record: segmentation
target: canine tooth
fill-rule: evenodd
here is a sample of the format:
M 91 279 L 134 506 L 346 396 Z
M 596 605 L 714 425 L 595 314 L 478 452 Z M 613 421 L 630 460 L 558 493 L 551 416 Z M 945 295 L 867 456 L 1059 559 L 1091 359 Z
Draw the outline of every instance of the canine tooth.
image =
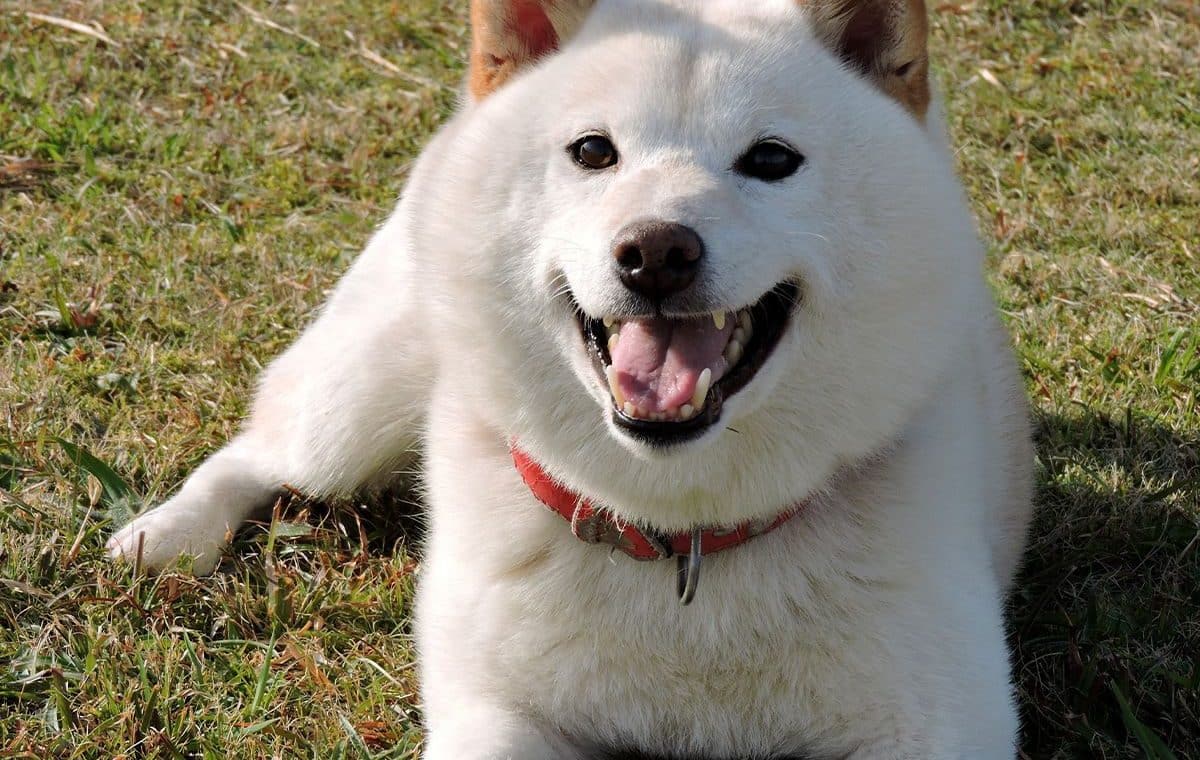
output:
M 626 416 L 631 418 L 636 416 L 636 408 L 631 402 L 627 401 L 623 405 L 623 411 Z
M 602 320 L 605 327 L 610 328 L 614 325 L 616 321 L 615 317 L 609 315 L 605 315 Z
M 617 379 L 617 371 L 613 366 L 608 366 L 605 371 L 609 385 L 611 394 L 617 407 L 621 408 L 627 405 L 619 386 Z
M 616 348 L 618 344 L 619 338 L 619 333 L 614 332 L 608 339 L 607 347 L 609 352 L 613 352 Z
M 695 408 L 701 408 L 704 404 L 712 379 L 712 372 L 710 368 L 705 368 L 700 375 L 690 404 Z
M 732 334 L 732 340 L 736 341 L 745 345 L 747 337 L 744 329 L 740 327 L 735 328 Z
M 734 365 L 741 358 L 743 351 L 743 347 L 741 343 L 736 340 L 731 340 L 724 352 L 725 357 L 730 366 Z
M 738 314 L 738 319 L 740 327 L 749 333 L 751 330 L 752 321 L 750 313 L 748 310 L 743 310 Z
M 680 419 L 685 421 L 691 418 L 695 413 L 695 409 L 691 404 L 683 405 L 679 411 Z
M 742 344 L 737 341 L 730 341 L 730 345 L 725 347 L 725 359 L 732 366 L 738 363 L 738 359 L 742 358 Z
M 723 330 L 726 323 L 726 312 L 722 310 L 712 312 L 713 319 L 717 330 Z

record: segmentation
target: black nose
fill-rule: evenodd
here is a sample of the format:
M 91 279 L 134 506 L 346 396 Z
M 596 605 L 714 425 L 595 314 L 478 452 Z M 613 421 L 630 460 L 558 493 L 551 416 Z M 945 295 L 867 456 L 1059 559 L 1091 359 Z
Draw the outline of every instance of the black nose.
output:
M 700 237 L 692 228 L 676 223 L 661 221 L 631 223 L 618 233 L 613 250 L 622 281 L 628 288 L 653 300 L 658 301 L 687 288 L 694 280 L 704 253 L 704 246 Z

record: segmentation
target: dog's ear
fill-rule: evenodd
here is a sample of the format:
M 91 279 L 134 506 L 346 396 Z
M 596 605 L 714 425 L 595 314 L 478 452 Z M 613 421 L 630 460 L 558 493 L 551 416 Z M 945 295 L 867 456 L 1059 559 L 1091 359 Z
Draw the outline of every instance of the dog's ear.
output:
M 472 46 L 470 60 L 469 89 L 475 100 L 481 100 L 500 86 L 522 67 L 557 49 L 581 24 L 594 0 L 471 0 Z
M 846 64 L 860 71 L 888 95 L 899 102 L 919 119 L 923 121 L 930 101 L 927 49 L 928 23 L 924 0 L 800 0 L 801 4 L 809 7 L 816 32 Z

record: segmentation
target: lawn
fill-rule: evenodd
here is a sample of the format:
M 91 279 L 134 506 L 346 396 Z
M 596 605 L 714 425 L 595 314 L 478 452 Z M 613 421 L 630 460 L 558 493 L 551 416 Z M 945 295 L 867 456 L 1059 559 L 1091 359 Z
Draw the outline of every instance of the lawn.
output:
M 237 427 L 261 367 L 292 340 L 398 196 L 413 156 L 455 103 L 467 36 L 463 0 L 339 0 L 287 3 L 174 0 L 0 0 L 0 757 L 415 757 L 421 742 L 408 618 L 419 557 L 413 508 L 398 495 L 374 504 L 316 504 L 295 496 L 241 538 L 215 578 L 140 577 L 105 561 L 102 540 L 135 509 L 161 500 Z M 934 55 L 964 178 L 990 251 L 989 275 L 1013 335 L 1037 414 L 1039 517 L 1010 615 L 1028 758 L 1200 758 L 1200 19 L 1191 1 L 988 0 L 932 5 Z

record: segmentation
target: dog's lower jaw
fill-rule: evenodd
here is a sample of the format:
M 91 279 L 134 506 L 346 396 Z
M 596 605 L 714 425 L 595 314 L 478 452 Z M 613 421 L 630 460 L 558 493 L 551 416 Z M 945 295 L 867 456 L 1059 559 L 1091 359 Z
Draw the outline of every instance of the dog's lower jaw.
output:
M 787 279 L 774 286 L 755 302 L 740 309 L 720 307 L 712 311 L 678 318 L 649 315 L 590 317 L 583 313 L 570 294 L 565 295 L 579 325 L 583 345 L 601 383 L 609 392 L 605 402 L 613 431 L 652 448 L 668 448 L 700 438 L 721 422 L 724 402 L 750 384 L 775 351 L 802 300 L 801 289 L 797 280 Z M 641 344 L 642 352 L 634 351 L 634 363 L 644 365 L 639 369 L 622 368 L 616 358 L 632 341 Z M 665 386 L 675 401 L 663 402 L 658 393 Z M 677 365 L 675 374 L 666 371 L 672 357 Z M 628 395 L 630 385 L 639 390 L 639 398 Z

